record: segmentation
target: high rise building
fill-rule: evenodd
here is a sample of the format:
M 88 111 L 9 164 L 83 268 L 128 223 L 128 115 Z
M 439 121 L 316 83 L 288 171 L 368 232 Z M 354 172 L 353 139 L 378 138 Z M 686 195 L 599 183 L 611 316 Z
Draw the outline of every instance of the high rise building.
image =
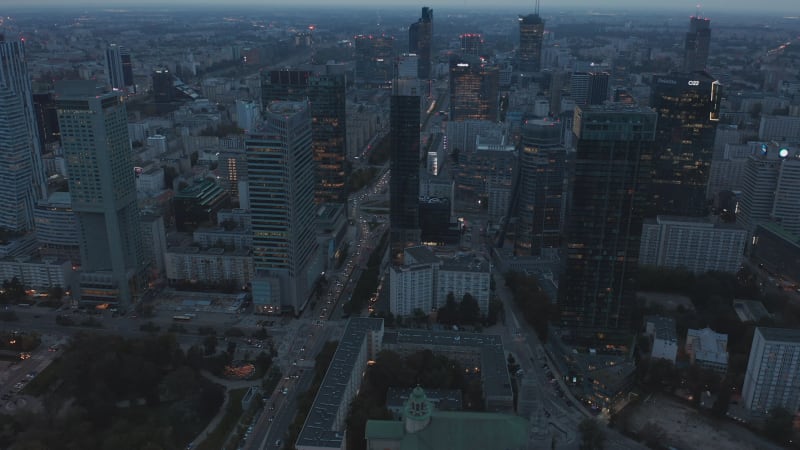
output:
M 582 106 L 587 105 L 601 105 L 608 100 L 609 80 L 610 76 L 608 72 L 574 72 L 570 79 L 570 94 L 576 105 Z
M 483 42 L 484 44 L 483 36 L 479 33 L 466 33 L 460 35 L 460 49 L 463 54 L 475 56 L 479 56 L 483 50 Z
M 156 68 L 152 74 L 152 86 L 155 103 L 168 103 L 174 100 L 175 94 L 174 80 L 171 72 L 165 68 Z
M 523 123 L 519 152 L 519 166 L 517 186 L 517 230 L 515 236 L 515 254 L 521 256 L 540 255 L 544 249 L 557 249 L 561 244 L 566 150 L 562 143 L 562 123 L 557 121 L 541 120 L 528 120 Z
M 710 25 L 710 19 L 697 16 L 692 16 L 690 19 L 689 30 L 686 34 L 685 40 L 684 57 L 684 70 L 688 72 L 699 71 L 705 70 L 708 62 L 711 32 Z
M 44 149 L 47 144 L 52 144 L 58 142 L 60 138 L 60 132 L 58 126 L 58 117 L 54 92 L 33 94 L 33 103 L 37 119 L 38 132 L 41 148 Z
M 404 248 L 418 244 L 420 239 L 419 217 L 420 165 L 420 119 L 421 109 L 420 96 L 409 92 L 403 92 L 396 86 L 390 101 L 390 166 L 391 174 L 389 190 L 390 194 L 390 248 L 393 263 L 402 263 Z
M 319 273 L 315 230 L 314 181 L 311 118 L 307 102 L 276 101 L 266 105 L 263 125 L 247 136 L 246 142 L 249 200 L 252 217 L 254 277 L 252 283 L 253 301 L 257 312 L 278 313 L 284 310 L 298 312 L 305 307 Z
M 346 105 L 346 81 L 344 75 L 328 74 L 313 74 L 309 71 L 295 70 L 276 70 L 265 73 L 262 79 L 262 104 L 266 106 L 273 101 L 309 101 L 312 120 L 312 142 L 315 166 L 315 203 L 331 202 L 345 203 L 347 195 L 346 135 L 347 122 Z
M 419 55 L 418 72 L 418 78 L 424 80 L 431 79 L 431 56 L 433 29 L 433 10 L 428 7 L 423 7 L 420 19 L 409 26 L 409 52 Z
M 453 58 L 450 62 L 450 120 L 454 121 L 475 120 L 498 121 L 498 111 L 499 69 L 481 62 L 477 57 L 464 57 L 462 58 Z
M 123 91 L 127 93 L 136 93 L 135 84 L 133 78 L 132 64 L 130 52 L 122 47 L 112 43 L 106 50 L 106 66 L 108 82 L 112 89 Z
M 773 222 L 778 224 L 786 231 L 800 238 L 800 153 L 795 149 L 764 144 L 757 154 L 751 155 L 745 164 L 742 186 L 742 193 L 736 220 L 752 234 L 759 223 Z
M 627 334 L 631 325 L 631 309 L 635 300 L 635 282 L 643 214 L 649 171 L 647 165 L 652 156 L 652 149 L 655 137 L 657 117 L 650 109 L 618 104 L 609 104 L 601 106 L 576 107 L 573 128 L 577 144 L 573 173 L 570 180 L 570 189 L 565 229 L 566 252 L 565 271 L 559 283 L 558 299 L 562 323 L 572 330 L 576 337 L 596 340 L 608 339 Z
M 136 198 L 134 167 L 128 134 L 126 107 L 120 92 L 103 93 L 92 81 L 66 81 L 56 84 L 57 107 L 63 148 L 69 171 L 69 187 L 73 212 L 77 217 L 81 258 L 81 301 L 88 303 L 117 303 L 124 307 L 130 306 L 137 298 L 142 276 L 144 256 L 141 237 L 141 227 Z
M 395 52 L 394 49 L 394 38 L 389 36 L 359 35 L 355 37 L 355 70 L 356 82 L 361 85 L 380 87 L 385 87 L 389 85 L 393 77 Z
M 22 41 L 6 41 L 0 33 L 0 229 L 18 232 L 32 229 L 34 224 L 33 211 L 37 201 L 46 196 L 46 182 L 41 155 L 41 147 L 29 76 Z
M 800 407 L 800 352 L 800 331 L 792 329 L 757 327 L 754 333 L 742 393 L 742 399 L 746 407 L 756 413 L 768 414 L 775 408 L 779 407 L 787 409 L 791 414 L 796 413 Z
M 539 13 L 539 1 L 537 0 L 536 3 L 535 13 L 523 16 L 519 16 L 519 37 L 520 43 L 517 52 L 517 62 L 518 70 L 525 72 L 537 72 L 541 70 L 541 60 L 542 46 L 544 31 L 544 22 Z
M 718 82 L 704 72 L 676 73 L 655 76 L 651 91 L 650 106 L 658 112 L 657 143 L 653 159 L 651 195 L 648 216 L 653 217 L 658 214 L 689 216 L 704 216 L 707 212 L 706 196 L 714 145 L 716 124 L 719 116 L 720 91 Z

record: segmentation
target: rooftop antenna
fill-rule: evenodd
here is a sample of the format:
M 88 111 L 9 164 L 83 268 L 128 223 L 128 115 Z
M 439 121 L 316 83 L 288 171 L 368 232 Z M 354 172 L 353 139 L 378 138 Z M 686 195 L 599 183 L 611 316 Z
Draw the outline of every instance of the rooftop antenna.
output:
M 536 0 L 535 3 L 535 13 L 538 17 L 539 14 L 540 6 L 540 0 Z
M 700 14 L 701 4 L 698 3 L 696 6 L 696 16 L 699 20 L 700 16 L 701 18 Z M 538 3 L 538 0 L 537 1 Z

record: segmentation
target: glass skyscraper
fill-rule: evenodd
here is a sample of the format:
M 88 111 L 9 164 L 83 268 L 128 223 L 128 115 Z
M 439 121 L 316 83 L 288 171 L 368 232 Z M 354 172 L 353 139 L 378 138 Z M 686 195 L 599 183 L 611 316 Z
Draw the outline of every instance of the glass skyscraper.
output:
M 538 13 L 538 1 L 536 13 L 523 16 L 519 16 L 519 38 L 520 42 L 517 54 L 517 58 L 518 70 L 525 72 L 537 72 L 541 70 L 541 52 L 544 30 L 544 22 Z
M 629 333 L 631 325 L 631 310 L 635 297 L 635 282 L 642 225 L 642 212 L 649 173 L 648 168 L 655 136 L 657 116 L 651 109 L 614 104 L 600 106 L 577 107 L 575 111 L 573 129 L 577 141 L 574 168 L 570 183 L 565 231 L 565 271 L 559 283 L 558 301 L 562 323 L 579 339 L 601 340 Z
M 692 16 L 690 19 L 689 30 L 686 34 L 685 40 L 684 57 L 684 70 L 688 72 L 705 70 L 708 62 L 711 32 L 710 25 L 710 19 L 697 16 Z
M 460 58 L 453 58 L 450 63 L 450 120 L 456 121 L 475 120 L 498 121 L 498 105 L 499 71 L 496 67 L 489 66 L 481 62 L 477 57 L 466 57 Z
M 133 78 L 132 65 L 130 52 L 122 47 L 112 43 L 106 50 L 106 66 L 108 81 L 109 85 L 114 89 L 124 91 L 127 93 L 135 93 L 135 86 Z
M 420 239 L 419 216 L 420 130 L 420 95 L 405 95 L 397 90 L 390 100 L 390 166 L 391 174 L 389 190 L 390 194 L 390 245 L 392 261 L 397 264 L 402 262 L 404 248 L 418 244 Z
M 276 101 L 266 105 L 263 125 L 246 137 L 248 185 L 252 218 L 254 278 L 252 284 L 253 301 L 257 312 L 278 313 L 284 310 L 297 312 L 303 309 L 312 291 L 313 284 L 319 275 L 315 227 L 314 182 L 311 119 L 307 102 Z
M 128 133 L 126 108 L 120 92 L 103 93 L 93 81 L 66 81 L 56 84 L 57 107 L 63 147 L 69 173 L 69 186 L 72 208 L 77 218 L 81 259 L 81 301 L 87 303 L 117 303 L 124 307 L 135 302 L 142 279 L 144 256 L 141 237 L 141 228 L 136 194 L 134 166 Z
M 422 80 L 426 80 L 431 78 L 431 57 L 433 26 L 433 10 L 428 7 L 423 7 L 420 19 L 409 26 L 409 52 L 419 55 L 418 70 L 418 78 Z
M 37 200 L 46 197 L 46 179 L 41 157 L 41 150 L 30 80 L 25 59 L 23 41 L 6 41 L 0 34 L 0 229 L 17 232 L 33 229 L 33 211 Z

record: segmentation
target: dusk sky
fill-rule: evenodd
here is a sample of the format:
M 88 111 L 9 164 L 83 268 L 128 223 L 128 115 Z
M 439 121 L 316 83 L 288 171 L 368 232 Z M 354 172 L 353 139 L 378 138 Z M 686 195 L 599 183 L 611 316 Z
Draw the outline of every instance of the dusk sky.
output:
M 268 7 L 275 6 L 283 8 L 290 7 L 331 6 L 350 6 L 367 7 L 372 9 L 389 8 L 409 8 L 421 6 L 429 6 L 433 8 L 490 8 L 512 9 L 522 11 L 533 9 L 534 1 L 521 1 L 499 0 L 488 2 L 481 0 L 435 0 L 415 3 L 393 0 L 377 2 L 373 0 L 294 0 L 290 2 L 271 0 L 231 0 L 224 3 L 229 6 L 233 4 Z M 543 15 L 566 8 L 582 8 L 594 10 L 642 9 L 644 8 L 694 11 L 697 5 L 697 1 L 687 0 L 673 0 L 666 2 L 659 2 L 635 0 L 543 0 L 541 10 Z M 756 1 L 734 0 L 706 0 L 701 3 L 701 10 L 712 16 L 714 12 L 724 12 L 732 10 L 756 10 L 796 14 L 798 10 L 798 0 L 768 0 Z M 107 8 L 111 7 L 156 5 L 166 7 L 173 5 L 196 5 L 204 3 L 215 6 L 221 6 L 220 2 L 209 0 L 72 0 L 68 6 L 101 6 Z M 4 0 L 4 6 L 59 6 L 68 7 L 62 0 Z

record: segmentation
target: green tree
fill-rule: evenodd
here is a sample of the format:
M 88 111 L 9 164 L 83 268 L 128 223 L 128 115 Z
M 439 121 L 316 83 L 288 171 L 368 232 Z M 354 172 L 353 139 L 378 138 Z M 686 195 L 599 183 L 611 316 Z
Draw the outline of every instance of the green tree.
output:
M 455 300 L 453 292 L 449 292 L 447 296 L 445 305 L 438 310 L 437 317 L 437 322 L 448 325 L 452 325 L 457 323 L 459 318 L 458 306 Z
M 596 420 L 589 418 L 585 418 L 579 425 L 579 432 L 581 433 L 580 450 L 600 450 L 604 449 L 605 439 L 606 439 L 604 431 Z
M 465 324 L 472 324 L 480 322 L 481 314 L 480 307 L 476 299 L 470 294 L 466 292 L 462 299 L 458 309 L 460 323 Z
M 764 423 L 764 431 L 767 436 L 779 443 L 785 444 L 790 440 L 792 435 L 793 415 L 786 408 L 778 407 L 771 410 L 769 416 Z

